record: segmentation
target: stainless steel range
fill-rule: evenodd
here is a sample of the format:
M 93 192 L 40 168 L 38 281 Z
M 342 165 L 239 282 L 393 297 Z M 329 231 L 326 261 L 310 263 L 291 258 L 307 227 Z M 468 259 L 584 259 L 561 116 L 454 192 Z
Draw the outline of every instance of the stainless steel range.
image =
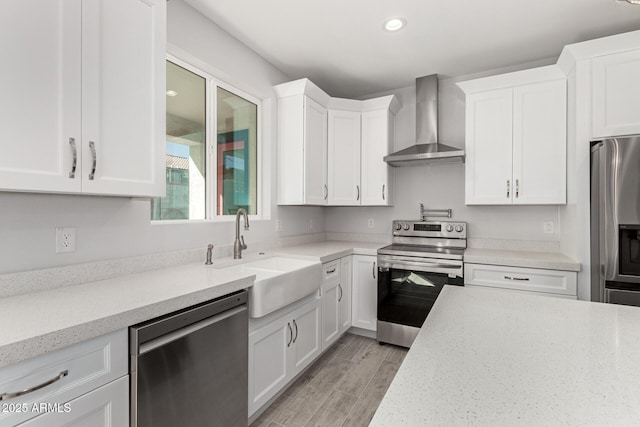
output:
M 378 250 L 377 260 L 378 270 L 377 340 L 381 342 L 410 347 L 444 285 L 456 285 L 463 286 L 463 256 L 466 245 L 467 224 L 463 222 L 441 221 L 412 221 L 395 220 L 392 225 L 393 233 L 392 244 Z

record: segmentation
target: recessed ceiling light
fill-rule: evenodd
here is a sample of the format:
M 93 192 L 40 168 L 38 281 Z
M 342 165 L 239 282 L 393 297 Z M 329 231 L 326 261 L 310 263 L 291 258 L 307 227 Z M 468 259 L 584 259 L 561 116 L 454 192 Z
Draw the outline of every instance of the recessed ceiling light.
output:
M 640 0 L 617 0 L 620 1 L 624 1 L 622 2 L 626 1 L 626 2 L 631 4 L 640 5 Z
M 166 93 L 167 96 L 174 97 L 178 95 L 178 92 L 177 92 L 173 90 L 167 90 Z
M 395 18 L 389 18 L 386 22 L 385 20 L 384 29 L 391 32 L 397 31 L 405 27 L 406 25 L 406 19 L 397 17 L 393 17 Z

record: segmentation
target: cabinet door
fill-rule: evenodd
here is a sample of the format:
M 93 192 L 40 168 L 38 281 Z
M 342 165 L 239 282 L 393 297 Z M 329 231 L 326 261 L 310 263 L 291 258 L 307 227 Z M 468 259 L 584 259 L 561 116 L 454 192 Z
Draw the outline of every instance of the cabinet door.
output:
M 469 205 L 474 204 L 511 204 L 513 191 L 512 170 L 512 89 L 497 90 L 467 95 L 466 100 L 466 116 L 465 203 Z
M 290 319 L 281 318 L 249 334 L 249 380 L 248 407 L 250 416 L 286 385 L 291 378 L 288 374 L 287 354 L 292 344 L 293 336 L 293 331 Z
M 341 278 L 340 265 L 340 260 L 323 264 L 322 304 L 322 351 L 329 347 L 332 343 L 336 341 L 339 335 L 339 304 L 340 294 L 339 287 Z
M 3 65 L 0 69 L 0 79 L 4 82 L 2 95 L 0 99 L 0 126 L 2 133 L 0 140 L 0 190 L 71 192 L 79 192 L 81 183 L 79 161 L 73 178 L 74 150 L 79 156 L 81 133 L 81 98 L 80 89 L 81 59 L 81 0 L 19 0 L 0 2 L 0 49 L 3 55 Z
M 514 88 L 513 125 L 513 204 L 566 204 L 566 80 L 557 80 L 522 86 Z
M 362 160 L 361 171 L 362 205 L 391 205 L 390 194 L 390 187 L 392 180 L 393 169 L 383 159 L 393 149 L 393 115 L 387 109 L 378 111 L 362 112 L 362 140 L 361 144 Z
M 291 378 L 299 373 L 307 366 L 320 354 L 321 350 L 320 297 L 301 307 L 293 313 L 293 338 L 291 346 L 291 357 L 289 363 Z
M 166 2 L 161 0 L 84 0 L 82 4 L 82 94 L 83 116 L 83 193 L 149 196 L 164 196 L 165 190 L 165 18 Z
M 353 288 L 352 317 L 352 326 L 373 331 L 375 331 L 377 326 L 377 258 L 373 256 L 353 255 L 353 280 L 352 284 Z
M 305 204 L 320 205 L 326 205 L 328 196 L 327 191 L 327 110 L 319 104 L 305 96 L 304 99 L 304 180 Z
M 129 377 L 128 375 L 77 398 L 65 404 L 58 405 L 55 412 L 48 412 L 19 425 L 27 427 L 119 427 L 129 425 Z
M 593 59 L 592 65 L 593 93 L 592 117 L 593 137 L 600 138 L 640 133 L 640 86 L 637 79 L 640 74 L 640 49 L 617 54 L 604 56 Z
M 361 133 L 360 112 L 337 110 L 329 110 L 328 121 L 328 179 L 329 205 L 359 205 L 362 191 L 360 184 L 361 150 Z
M 347 331 L 351 327 L 352 321 L 351 313 L 352 309 L 352 256 L 348 256 L 341 259 L 340 274 L 340 281 L 338 289 L 339 293 L 338 298 L 339 335 Z

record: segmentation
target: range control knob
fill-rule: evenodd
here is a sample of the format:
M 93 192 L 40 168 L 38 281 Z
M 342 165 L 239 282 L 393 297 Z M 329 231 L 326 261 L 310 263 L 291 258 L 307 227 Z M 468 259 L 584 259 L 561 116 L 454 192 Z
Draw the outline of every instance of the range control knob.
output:
M 396 231 L 397 230 L 401 230 L 402 226 L 400 223 L 395 223 L 394 227 Z
M 456 232 L 462 232 L 463 230 L 463 226 L 460 224 L 456 225 L 455 228 Z
M 408 224 L 403 224 L 403 228 L 406 232 L 407 231 L 410 229 L 410 225 Z
M 446 227 L 446 231 L 448 232 L 452 232 L 454 229 L 453 225 L 449 224 Z

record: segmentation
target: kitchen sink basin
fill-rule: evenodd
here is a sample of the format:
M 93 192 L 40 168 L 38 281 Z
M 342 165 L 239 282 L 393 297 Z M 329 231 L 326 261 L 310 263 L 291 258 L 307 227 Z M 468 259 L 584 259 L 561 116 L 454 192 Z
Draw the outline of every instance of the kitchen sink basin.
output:
M 219 269 L 227 271 L 235 271 L 248 274 L 255 274 L 256 278 L 253 285 L 249 290 L 249 316 L 253 318 L 262 317 L 317 291 L 321 287 L 322 274 L 320 262 L 283 257 L 273 257 L 220 268 Z

